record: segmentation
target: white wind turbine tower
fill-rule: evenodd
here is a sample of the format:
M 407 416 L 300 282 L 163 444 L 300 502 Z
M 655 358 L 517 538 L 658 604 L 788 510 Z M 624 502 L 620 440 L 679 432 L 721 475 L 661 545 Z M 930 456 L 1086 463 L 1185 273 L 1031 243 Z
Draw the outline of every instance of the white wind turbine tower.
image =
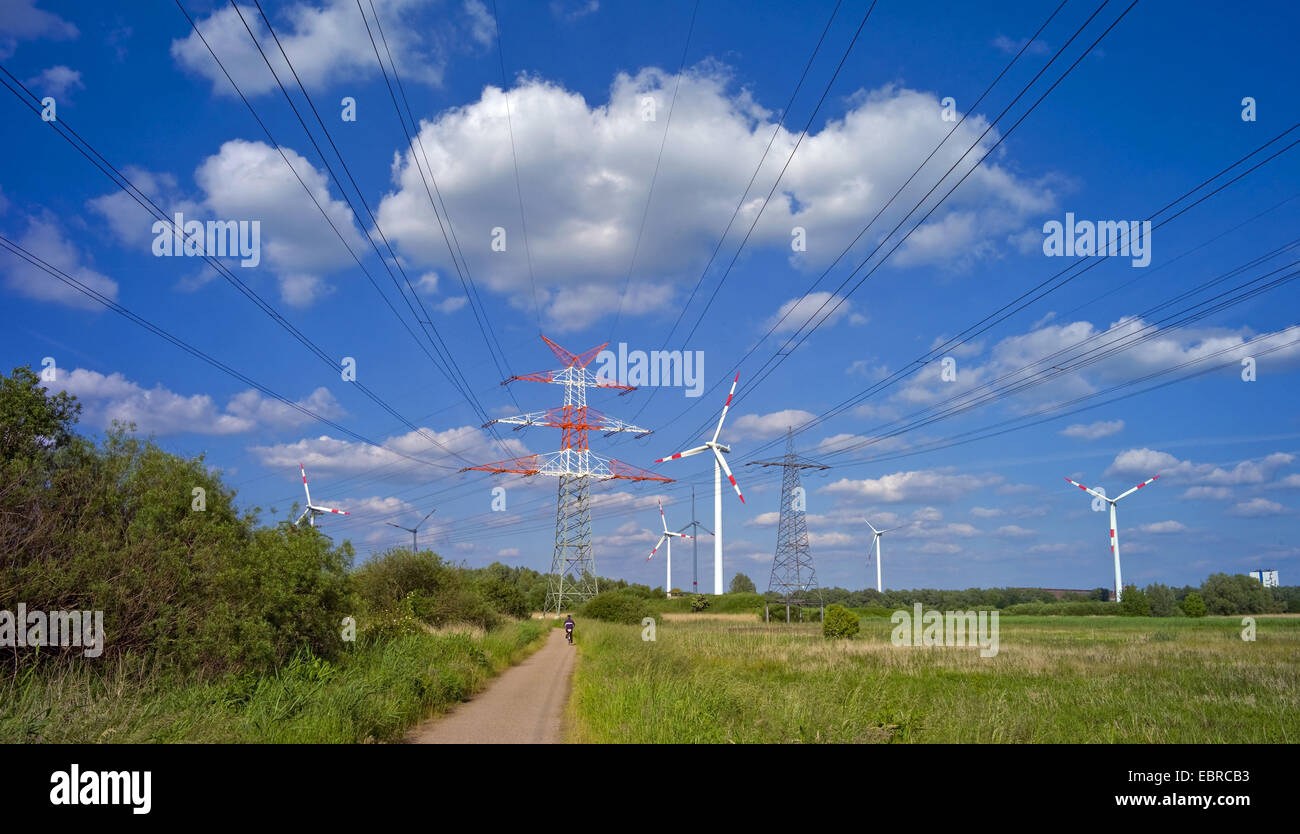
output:
M 655 463 L 678 459 L 711 450 L 715 459 L 715 491 L 714 502 L 715 518 L 714 549 L 715 553 L 714 566 L 715 595 L 723 594 L 722 547 L 722 497 L 721 476 L 724 471 L 742 503 L 744 503 L 743 495 L 723 456 L 731 451 L 729 446 L 719 443 L 718 438 L 738 382 L 739 373 L 737 373 L 727 399 L 723 408 L 712 440 L 703 445 L 656 460 Z
M 318 506 L 312 504 L 305 470 L 300 462 L 300 470 L 302 474 L 303 483 L 306 496 L 306 507 L 303 512 L 295 522 L 295 526 L 299 525 L 304 518 L 307 518 L 310 526 L 314 528 L 315 516 L 328 513 L 333 514 L 350 515 L 350 513 L 340 510 L 326 507 Z
M 413 544 L 412 553 L 418 552 L 418 540 L 417 536 L 418 530 L 431 516 L 437 510 L 435 509 L 425 516 L 420 522 L 416 524 L 414 528 L 409 528 L 390 522 L 385 522 L 388 526 L 392 526 L 412 533 L 413 537 Z
M 1072 484 L 1100 499 L 1105 501 L 1109 504 L 1110 526 L 1110 542 L 1114 560 L 1115 580 L 1115 596 L 1116 602 L 1122 601 L 1122 587 L 1120 556 L 1118 540 L 1116 506 L 1118 501 L 1148 485 L 1160 477 L 1156 475 L 1112 499 L 1067 477 L 1065 479 Z
M 659 510 L 663 527 L 663 534 L 647 558 L 648 562 L 662 545 L 667 542 L 666 560 L 667 564 L 667 574 L 665 588 L 666 596 L 671 597 L 671 543 L 673 538 L 684 538 L 689 539 L 693 536 L 678 532 L 670 531 L 666 523 L 661 501 L 659 501 Z
M 876 559 L 877 575 L 877 591 L 883 594 L 881 556 L 881 539 L 885 533 L 892 532 L 915 523 L 913 522 L 909 524 L 883 530 L 878 530 L 868 521 L 864 520 L 872 530 L 874 535 L 873 541 Z

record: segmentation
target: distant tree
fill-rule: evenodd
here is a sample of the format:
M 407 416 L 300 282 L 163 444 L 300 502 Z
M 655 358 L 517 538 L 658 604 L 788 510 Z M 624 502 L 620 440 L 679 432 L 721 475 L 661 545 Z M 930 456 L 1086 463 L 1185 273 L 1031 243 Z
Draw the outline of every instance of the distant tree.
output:
M 1146 594 L 1134 586 L 1126 586 L 1123 591 L 1122 598 L 1120 605 L 1121 614 L 1125 616 L 1146 617 L 1151 616 L 1151 604 Z
M 1207 612 L 1206 606 L 1200 594 L 1196 592 L 1191 592 L 1186 597 L 1181 604 L 1181 608 L 1186 616 L 1194 618 L 1204 617 Z
M 1110 592 L 1108 588 L 1098 587 L 1089 592 L 1088 597 L 1089 600 L 1108 602 L 1110 598 Z
M 1201 594 L 1208 612 L 1215 615 L 1269 613 L 1275 609 L 1272 593 L 1254 578 L 1244 575 L 1232 575 L 1220 573 L 1209 576 L 1202 585 Z
M 733 578 L 728 589 L 730 593 L 756 593 L 756 587 L 753 581 L 749 577 L 742 573 L 737 573 Z
M 41 383 L 40 377 L 28 367 L 16 367 L 9 377 L 0 376 L 0 463 L 23 458 L 32 458 L 61 447 L 71 441 L 73 428 L 82 409 L 73 396 L 61 391 L 52 397 Z
M 1173 590 L 1167 586 L 1154 582 L 1145 589 L 1145 593 L 1149 600 L 1151 616 L 1160 617 L 1171 617 L 1178 615 L 1177 604 Z

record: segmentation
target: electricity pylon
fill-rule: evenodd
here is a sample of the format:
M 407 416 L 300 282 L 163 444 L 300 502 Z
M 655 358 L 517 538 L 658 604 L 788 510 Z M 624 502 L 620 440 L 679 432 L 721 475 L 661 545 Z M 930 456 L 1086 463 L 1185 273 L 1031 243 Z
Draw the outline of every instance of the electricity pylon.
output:
M 461 470 L 556 476 L 559 480 L 554 552 L 544 609 L 563 613 L 567 599 L 580 604 L 598 593 L 595 564 L 591 544 L 590 485 L 593 480 L 673 481 L 642 469 L 592 453 L 588 448 L 587 431 L 600 430 L 607 436 L 620 432 L 636 432 L 638 438 L 651 432 L 587 407 L 586 388 L 596 387 L 630 392 L 637 389 L 598 377 L 586 368 L 606 344 L 576 355 L 543 336 L 544 341 L 565 366 L 561 369 L 510 377 L 504 384 L 516 379 L 565 385 L 564 406 L 489 421 L 484 427 L 497 423 L 514 424 L 518 429 L 533 425 L 563 429 L 562 447 L 557 451 L 527 456 L 489 464 L 467 467 Z
M 777 602 L 786 606 L 788 621 L 790 606 L 801 606 L 814 603 L 821 605 L 821 593 L 816 579 L 806 522 L 806 500 L 799 473 L 805 469 L 826 470 L 830 467 L 795 454 L 792 430 L 788 428 L 786 452 L 782 460 L 752 461 L 746 465 L 778 466 L 783 468 L 781 507 L 776 550 L 770 578 L 768 592 L 775 591 L 781 595 Z

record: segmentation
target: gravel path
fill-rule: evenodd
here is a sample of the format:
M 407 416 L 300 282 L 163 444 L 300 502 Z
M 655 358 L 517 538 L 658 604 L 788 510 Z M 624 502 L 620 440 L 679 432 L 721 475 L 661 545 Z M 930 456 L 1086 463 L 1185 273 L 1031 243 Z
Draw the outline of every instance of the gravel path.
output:
M 553 629 L 545 645 L 520 664 L 505 671 L 476 696 L 444 715 L 426 722 L 409 733 L 405 740 L 410 743 L 452 744 L 559 743 L 563 742 L 563 713 L 569 697 L 570 683 L 577 648 L 568 644 L 561 629 Z

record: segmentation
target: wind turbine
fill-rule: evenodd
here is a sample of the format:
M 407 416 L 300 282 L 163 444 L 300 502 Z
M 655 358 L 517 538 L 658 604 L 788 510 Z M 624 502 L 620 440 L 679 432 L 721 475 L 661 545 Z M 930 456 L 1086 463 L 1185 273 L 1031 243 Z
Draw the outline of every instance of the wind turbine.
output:
M 331 508 L 313 505 L 310 496 L 305 469 L 300 462 L 300 470 L 302 474 L 303 483 L 306 496 L 306 507 L 303 512 L 295 522 L 295 526 L 299 525 L 304 518 L 307 518 L 310 526 L 314 528 L 315 516 L 328 513 L 332 514 L 351 515 L 348 512 Z
M 667 552 L 666 556 L 667 574 L 665 588 L 666 596 L 671 597 L 671 542 L 673 538 L 692 538 L 691 536 L 683 533 L 671 531 L 667 528 L 666 520 L 660 500 L 659 510 L 663 527 L 663 534 L 647 558 L 648 562 L 662 545 L 667 541 Z
M 1158 479 L 1158 474 L 1125 492 L 1113 499 L 1066 477 L 1065 480 L 1098 498 L 1108 502 L 1110 519 L 1110 542 L 1114 560 L 1115 578 L 1115 596 L 1116 602 L 1122 601 L 1122 586 L 1120 556 L 1118 540 L 1116 506 L 1117 502 Z
M 683 532 L 688 529 L 692 529 L 693 551 L 693 572 L 692 593 L 698 594 L 698 549 L 699 531 L 701 530 L 710 535 L 714 534 L 695 518 L 695 491 L 693 486 L 691 491 L 692 497 L 692 521 L 678 531 Z
M 874 535 L 873 541 L 875 551 L 877 570 L 877 591 L 883 594 L 881 556 L 881 540 L 884 534 L 890 532 L 909 526 L 915 522 L 893 528 L 889 528 L 884 530 L 878 530 L 868 521 L 864 520 L 872 530 Z
M 416 524 L 414 528 L 409 528 L 390 522 L 385 522 L 389 526 L 393 526 L 399 529 L 405 530 L 412 533 L 413 537 L 413 544 L 412 553 L 418 552 L 417 531 L 423 524 L 437 510 L 435 509 L 425 516 L 420 522 Z
M 711 450 L 715 459 L 715 493 L 714 500 L 715 522 L 714 545 L 714 569 L 715 595 L 722 595 L 722 497 L 721 476 L 724 471 L 742 503 L 744 503 L 743 495 L 722 454 L 731 452 L 730 447 L 718 442 L 718 438 L 737 385 L 739 377 L 737 373 L 727 399 L 723 408 L 712 440 L 703 445 L 656 460 L 656 464 L 685 457 Z

